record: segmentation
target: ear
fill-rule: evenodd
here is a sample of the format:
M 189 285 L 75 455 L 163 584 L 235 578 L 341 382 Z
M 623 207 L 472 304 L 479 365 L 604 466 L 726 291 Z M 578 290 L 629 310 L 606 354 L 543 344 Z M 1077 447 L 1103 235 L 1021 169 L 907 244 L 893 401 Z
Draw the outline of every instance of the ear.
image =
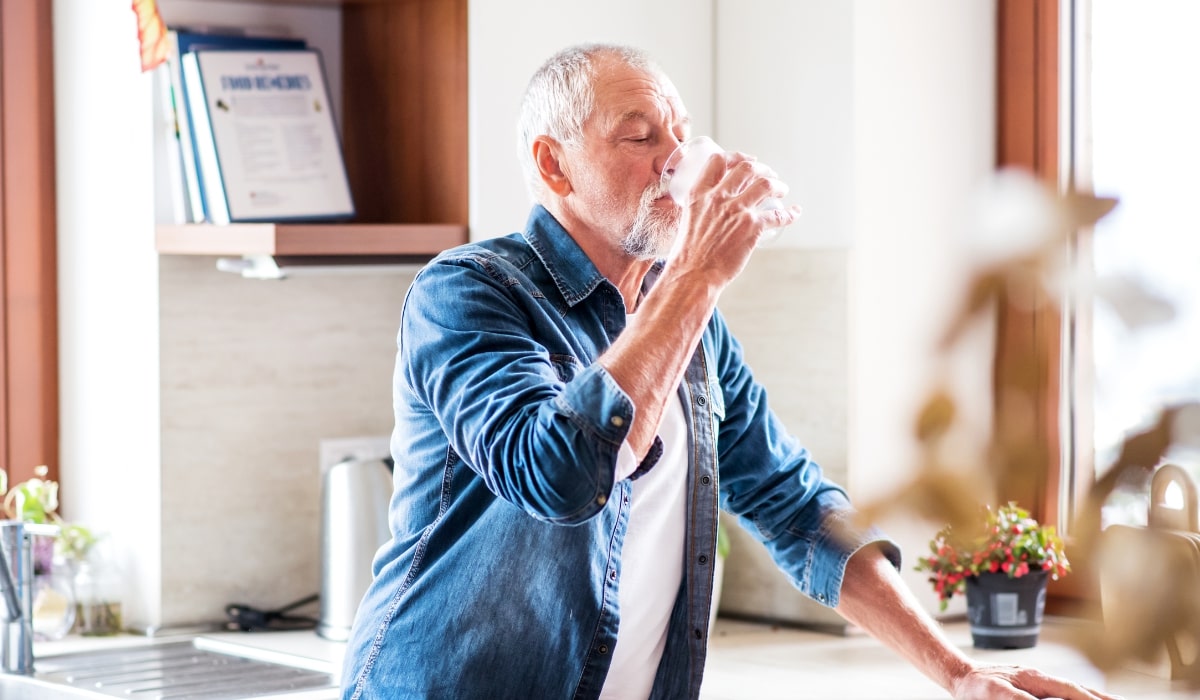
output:
M 565 197 L 573 190 L 570 181 L 562 166 L 562 145 L 552 138 L 547 136 L 539 136 L 532 143 L 533 157 L 541 179 L 548 190 L 559 197 Z

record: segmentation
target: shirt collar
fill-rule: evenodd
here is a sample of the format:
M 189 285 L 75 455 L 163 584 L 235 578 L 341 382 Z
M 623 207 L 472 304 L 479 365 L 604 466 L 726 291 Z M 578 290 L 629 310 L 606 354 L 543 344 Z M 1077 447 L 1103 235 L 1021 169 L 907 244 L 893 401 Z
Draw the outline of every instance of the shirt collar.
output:
M 580 247 L 548 210 L 536 203 L 531 212 L 523 235 L 549 273 L 568 305 L 573 306 L 591 294 L 605 279 Z

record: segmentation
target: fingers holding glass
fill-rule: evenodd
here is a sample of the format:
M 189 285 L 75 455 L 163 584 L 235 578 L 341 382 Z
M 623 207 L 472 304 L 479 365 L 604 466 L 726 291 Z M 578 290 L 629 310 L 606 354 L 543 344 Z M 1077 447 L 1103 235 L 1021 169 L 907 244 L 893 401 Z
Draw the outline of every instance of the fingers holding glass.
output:
M 762 231 L 758 241 L 759 246 L 777 236 L 781 229 L 795 221 L 800 213 L 799 207 L 785 207 L 782 199 L 787 193 L 787 188 L 771 169 L 743 153 L 727 153 L 709 137 L 697 136 L 680 144 L 664 163 L 661 177 L 662 188 L 679 206 L 686 206 L 690 201 L 694 190 L 701 184 L 725 188 L 727 196 L 742 197 L 748 207 L 757 210 L 762 220 L 770 223 L 772 227 Z M 718 154 L 724 159 L 724 176 L 719 176 L 709 159 Z M 779 212 L 764 215 L 763 212 Z

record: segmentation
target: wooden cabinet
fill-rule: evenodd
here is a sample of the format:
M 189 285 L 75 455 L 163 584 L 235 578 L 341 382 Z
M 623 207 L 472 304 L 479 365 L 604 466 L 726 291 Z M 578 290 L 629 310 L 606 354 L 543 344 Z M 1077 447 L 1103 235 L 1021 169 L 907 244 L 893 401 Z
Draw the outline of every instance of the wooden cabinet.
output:
M 340 224 L 275 224 L 158 226 L 156 248 L 164 254 L 239 255 L 310 255 L 333 256 L 388 255 L 426 257 L 467 240 L 468 201 L 467 148 L 467 0 L 253 0 L 255 5 L 336 7 L 341 19 L 342 108 L 340 121 L 346 165 L 357 212 L 355 222 Z

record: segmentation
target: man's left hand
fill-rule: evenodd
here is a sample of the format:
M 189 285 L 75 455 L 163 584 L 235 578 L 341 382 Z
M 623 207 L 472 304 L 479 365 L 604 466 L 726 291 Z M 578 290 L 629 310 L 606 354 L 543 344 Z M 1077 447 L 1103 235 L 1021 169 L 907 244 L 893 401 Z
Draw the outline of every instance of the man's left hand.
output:
M 1050 699 L 1071 700 L 1121 700 L 1119 696 L 1107 694 L 1089 689 L 1074 683 L 1047 675 L 1035 669 L 1015 666 L 979 666 L 961 678 L 954 690 L 954 697 L 958 700 L 1040 700 Z

